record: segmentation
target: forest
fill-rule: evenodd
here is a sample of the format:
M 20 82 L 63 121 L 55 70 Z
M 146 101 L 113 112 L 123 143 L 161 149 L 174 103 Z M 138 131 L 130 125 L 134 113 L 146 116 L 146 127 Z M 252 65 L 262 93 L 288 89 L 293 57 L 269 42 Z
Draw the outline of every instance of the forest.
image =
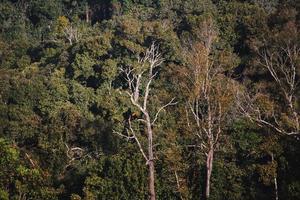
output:
M 195 200 L 300 200 L 300 0 L 47 0 L 0 0 L 0 200 Z

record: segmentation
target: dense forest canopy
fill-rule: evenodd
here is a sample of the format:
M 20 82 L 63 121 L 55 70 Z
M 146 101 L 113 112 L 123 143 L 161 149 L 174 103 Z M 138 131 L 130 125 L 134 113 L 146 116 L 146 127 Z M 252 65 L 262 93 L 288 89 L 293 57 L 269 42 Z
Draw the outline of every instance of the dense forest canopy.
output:
M 148 199 L 267 200 L 300 200 L 300 84 L 300 0 L 51 0 L 0 0 L 0 200 L 13 199 L 69 199 L 73 200 L 114 199 Z

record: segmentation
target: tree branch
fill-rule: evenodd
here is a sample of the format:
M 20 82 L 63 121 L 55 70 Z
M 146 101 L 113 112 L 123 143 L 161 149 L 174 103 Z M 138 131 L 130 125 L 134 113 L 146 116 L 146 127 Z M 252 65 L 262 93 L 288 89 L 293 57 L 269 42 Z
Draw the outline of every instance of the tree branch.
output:
M 175 98 L 172 98 L 171 101 L 168 102 L 168 103 L 161 107 L 159 109 L 156 113 L 154 118 L 151 124 L 153 125 L 156 121 L 157 120 L 159 115 L 161 111 L 165 109 L 167 107 L 173 105 L 175 105 L 179 102 L 174 102 Z

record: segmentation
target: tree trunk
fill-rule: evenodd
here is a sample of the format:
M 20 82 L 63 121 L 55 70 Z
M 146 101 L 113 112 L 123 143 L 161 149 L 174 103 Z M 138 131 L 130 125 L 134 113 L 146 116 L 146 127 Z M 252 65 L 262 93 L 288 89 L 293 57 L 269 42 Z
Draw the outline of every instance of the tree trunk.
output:
M 279 199 L 278 194 L 278 189 L 277 176 L 277 172 L 274 176 L 274 182 L 275 196 L 275 200 L 278 200 Z M 272 163 L 274 163 L 274 157 L 273 153 L 271 153 Z
M 278 193 L 278 188 L 277 179 L 275 175 L 274 180 L 275 194 L 275 200 L 279 200 Z
M 150 200 L 154 200 L 156 199 L 155 190 L 155 182 L 154 171 L 155 171 L 154 167 L 154 163 L 153 161 L 149 161 L 148 166 L 149 164 L 149 198 Z
M 89 7 L 87 4 L 85 8 L 86 21 L 88 24 L 90 20 L 88 19 L 90 18 L 89 15 Z
M 210 195 L 210 182 L 212 170 L 213 164 L 213 156 L 214 152 L 212 147 L 207 154 L 206 167 L 206 172 L 207 170 L 206 179 L 206 186 L 205 195 L 205 199 L 208 200 Z
M 147 124 L 148 142 L 148 155 L 149 177 L 149 198 L 150 200 L 154 200 L 156 199 L 155 188 L 155 174 L 154 161 L 153 144 L 153 132 L 152 130 L 150 117 L 148 113 L 145 115 Z

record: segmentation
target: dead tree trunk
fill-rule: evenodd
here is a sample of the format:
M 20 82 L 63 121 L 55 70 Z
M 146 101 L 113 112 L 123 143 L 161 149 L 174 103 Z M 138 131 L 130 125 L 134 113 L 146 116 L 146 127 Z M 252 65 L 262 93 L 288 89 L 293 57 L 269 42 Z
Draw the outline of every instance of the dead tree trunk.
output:
M 145 117 L 146 119 L 147 126 L 148 142 L 148 159 L 149 177 L 149 195 L 151 200 L 155 200 L 156 199 L 155 190 L 155 172 L 154 161 L 153 144 L 153 132 L 152 130 L 150 117 L 148 113 L 147 113 Z
M 155 189 L 155 174 L 154 176 L 155 172 L 154 163 L 153 161 L 149 161 L 148 165 L 149 167 L 149 191 L 150 195 L 149 193 L 150 198 L 148 199 L 153 200 L 157 199 L 156 198 Z

